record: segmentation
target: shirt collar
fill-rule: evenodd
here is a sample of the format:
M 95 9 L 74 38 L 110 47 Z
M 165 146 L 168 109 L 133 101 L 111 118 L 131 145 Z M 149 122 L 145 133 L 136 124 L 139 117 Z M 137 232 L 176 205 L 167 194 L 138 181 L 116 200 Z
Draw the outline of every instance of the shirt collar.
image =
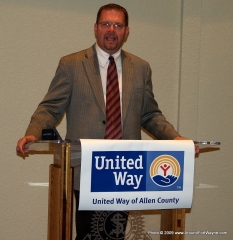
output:
M 110 55 L 104 51 L 99 47 L 97 43 L 95 45 L 98 59 L 99 63 L 100 66 L 103 67 L 107 67 L 109 63 L 109 59 L 108 59 Z M 119 62 L 121 53 L 121 49 L 119 49 L 116 53 L 111 56 L 113 56 L 116 63 L 116 65 L 118 65 L 117 63 Z

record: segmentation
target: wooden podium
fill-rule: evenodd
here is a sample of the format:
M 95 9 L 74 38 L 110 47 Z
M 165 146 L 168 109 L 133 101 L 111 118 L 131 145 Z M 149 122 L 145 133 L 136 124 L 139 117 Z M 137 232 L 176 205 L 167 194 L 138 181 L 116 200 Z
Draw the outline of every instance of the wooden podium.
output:
M 54 155 L 54 159 L 53 164 L 50 165 L 49 178 L 48 214 L 48 240 L 72 240 L 73 204 L 73 168 L 81 163 L 81 147 L 80 142 L 70 143 L 55 140 L 53 141 L 44 141 L 32 144 L 29 148 L 29 153 L 50 153 Z M 185 232 L 185 209 L 174 209 L 172 210 L 161 210 L 161 222 L 160 229 L 162 234 L 160 234 L 160 240 L 183 240 L 185 235 L 179 234 L 168 234 L 175 232 Z

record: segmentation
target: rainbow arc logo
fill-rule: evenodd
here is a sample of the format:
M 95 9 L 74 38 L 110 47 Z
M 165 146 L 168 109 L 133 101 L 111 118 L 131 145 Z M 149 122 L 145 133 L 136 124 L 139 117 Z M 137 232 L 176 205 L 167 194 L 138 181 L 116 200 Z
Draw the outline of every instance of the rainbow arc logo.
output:
M 153 182 L 157 185 L 161 187 L 168 187 L 174 184 L 179 178 L 181 171 L 180 165 L 178 161 L 175 157 L 168 155 L 162 155 L 154 159 L 150 166 L 150 176 Z

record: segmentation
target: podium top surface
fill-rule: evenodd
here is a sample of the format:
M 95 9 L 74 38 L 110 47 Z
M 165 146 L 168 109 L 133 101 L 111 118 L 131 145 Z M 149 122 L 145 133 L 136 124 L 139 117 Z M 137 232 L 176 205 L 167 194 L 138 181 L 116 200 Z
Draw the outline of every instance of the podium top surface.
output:
M 74 150 L 80 151 L 81 145 L 80 141 L 68 142 L 70 141 L 52 140 L 47 140 L 49 141 L 44 140 L 42 141 L 35 142 L 28 144 L 28 149 L 30 153 L 30 151 L 43 152 L 47 152 L 54 151 L 54 149 L 58 147 L 63 145 L 65 146 L 69 145 L 73 151 Z
M 54 151 L 55 148 L 59 146 L 64 145 L 68 146 L 74 151 L 80 151 L 81 149 L 81 142 L 80 140 L 76 141 L 72 141 L 54 140 L 45 140 L 41 141 L 35 142 L 28 144 L 28 150 L 30 151 L 45 152 Z M 193 141 L 195 145 L 197 145 L 205 147 L 210 146 L 215 147 L 220 145 L 221 144 L 220 142 L 212 141 Z
M 72 141 L 50 140 L 42 140 L 44 141 L 40 141 L 28 144 L 28 147 L 29 153 L 36 153 L 40 154 L 47 153 L 54 154 L 55 160 L 57 156 L 63 156 L 67 155 L 70 160 L 70 166 L 74 167 L 82 165 L 81 164 L 81 140 L 77 141 Z M 215 147 L 220 145 L 220 142 L 206 141 L 193 141 L 194 145 L 199 145 L 200 148 L 207 147 Z M 98 139 L 94 139 L 97 140 L 98 142 Z M 143 140 L 139 140 L 142 141 L 143 143 Z M 132 141 L 134 140 L 129 140 Z

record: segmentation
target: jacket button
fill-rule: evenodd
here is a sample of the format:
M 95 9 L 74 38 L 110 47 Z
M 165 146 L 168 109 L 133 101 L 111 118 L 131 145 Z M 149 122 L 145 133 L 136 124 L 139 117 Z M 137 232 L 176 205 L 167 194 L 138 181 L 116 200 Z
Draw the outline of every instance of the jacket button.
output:
M 106 121 L 103 120 L 102 123 L 105 124 L 106 124 Z

